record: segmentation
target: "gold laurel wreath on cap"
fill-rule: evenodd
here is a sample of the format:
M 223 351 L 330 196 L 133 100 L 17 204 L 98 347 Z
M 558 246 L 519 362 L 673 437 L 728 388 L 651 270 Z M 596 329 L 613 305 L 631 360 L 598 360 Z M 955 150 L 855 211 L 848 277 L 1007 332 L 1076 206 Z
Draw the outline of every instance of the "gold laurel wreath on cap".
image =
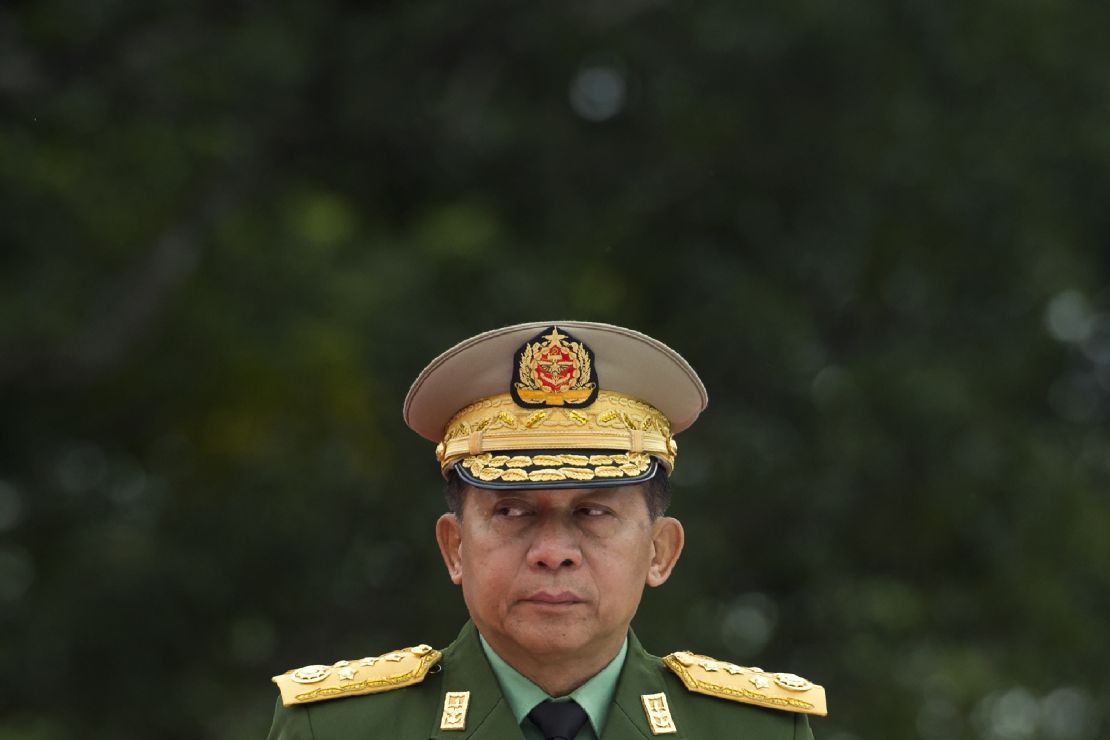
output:
M 592 481 L 598 478 L 612 479 L 639 476 L 649 469 L 652 457 L 645 453 L 623 453 L 583 455 L 566 453 L 560 454 L 512 455 L 484 453 L 480 455 L 463 457 L 461 464 L 477 478 L 485 482 L 499 481 L 509 483 L 555 482 L 569 480 Z M 536 466 L 542 466 L 534 470 L 523 469 Z
M 593 404 L 584 408 L 550 407 L 539 409 L 522 408 L 506 393 L 478 400 L 458 412 L 449 422 L 443 439 L 435 450 L 444 475 L 458 461 L 488 453 L 524 450 L 549 450 L 555 453 L 574 450 L 609 450 L 619 453 L 645 453 L 658 459 L 668 472 L 673 470 L 677 449 L 667 418 L 652 406 L 624 394 L 602 390 Z

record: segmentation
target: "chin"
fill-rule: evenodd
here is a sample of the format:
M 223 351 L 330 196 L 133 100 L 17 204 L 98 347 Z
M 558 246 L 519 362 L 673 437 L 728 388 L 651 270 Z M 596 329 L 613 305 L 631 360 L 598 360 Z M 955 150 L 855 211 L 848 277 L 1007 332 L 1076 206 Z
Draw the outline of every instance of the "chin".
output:
M 588 647 L 598 636 L 595 630 L 578 620 L 551 618 L 549 619 L 538 619 L 518 620 L 505 625 L 505 635 L 522 649 L 533 655 L 554 655 L 574 653 Z

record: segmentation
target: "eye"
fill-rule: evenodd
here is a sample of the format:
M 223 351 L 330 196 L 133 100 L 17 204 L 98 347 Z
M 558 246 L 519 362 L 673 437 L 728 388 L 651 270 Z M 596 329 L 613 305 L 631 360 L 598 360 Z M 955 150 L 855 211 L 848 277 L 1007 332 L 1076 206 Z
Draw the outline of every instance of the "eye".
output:
M 584 506 L 580 506 L 576 511 L 576 513 L 589 518 L 601 517 L 609 515 L 612 512 L 604 507 L 589 505 Z
M 514 518 L 520 517 L 528 515 L 529 511 L 526 507 L 519 503 L 513 502 L 501 502 L 494 507 L 494 515 L 499 517 Z

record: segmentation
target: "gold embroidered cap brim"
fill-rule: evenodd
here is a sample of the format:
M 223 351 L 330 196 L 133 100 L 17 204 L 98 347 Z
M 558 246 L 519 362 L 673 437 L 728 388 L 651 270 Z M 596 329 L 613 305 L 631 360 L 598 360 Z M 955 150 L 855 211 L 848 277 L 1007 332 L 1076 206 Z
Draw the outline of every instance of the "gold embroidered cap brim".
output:
M 549 450 L 532 450 L 501 454 L 486 453 L 464 457 L 453 467 L 465 483 L 484 488 L 509 488 L 518 489 L 564 487 L 584 487 L 631 485 L 647 481 L 655 474 L 659 464 L 651 455 L 644 453 L 615 453 L 604 450 L 579 450 L 554 453 Z

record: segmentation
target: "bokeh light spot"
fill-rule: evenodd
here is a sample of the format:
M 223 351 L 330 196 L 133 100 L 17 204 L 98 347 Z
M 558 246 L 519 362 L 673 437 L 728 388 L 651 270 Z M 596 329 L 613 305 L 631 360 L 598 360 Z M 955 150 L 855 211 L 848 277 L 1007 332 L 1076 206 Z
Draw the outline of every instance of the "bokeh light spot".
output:
M 577 115 L 589 121 L 600 122 L 613 118 L 624 108 L 626 97 L 626 82 L 623 73 L 614 66 L 609 65 L 588 66 L 580 70 L 571 84 L 569 94 L 570 105 Z
M 1090 334 L 1093 327 L 1088 302 L 1081 292 L 1073 289 L 1067 289 L 1054 296 L 1047 306 L 1044 319 L 1046 328 L 1055 339 L 1064 342 L 1083 342 Z
M 721 624 L 722 639 L 733 654 L 742 659 L 755 654 L 766 645 L 773 634 L 777 620 L 777 606 L 767 595 L 760 593 L 748 593 L 738 597 L 728 606 Z

